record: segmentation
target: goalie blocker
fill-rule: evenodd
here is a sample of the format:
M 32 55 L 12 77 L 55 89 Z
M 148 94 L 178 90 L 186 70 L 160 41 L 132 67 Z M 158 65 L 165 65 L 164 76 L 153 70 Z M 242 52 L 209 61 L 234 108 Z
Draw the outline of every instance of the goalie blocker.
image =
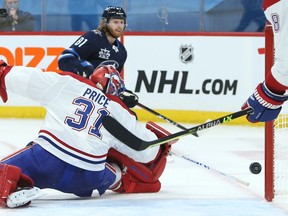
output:
M 122 176 L 120 184 L 115 184 L 115 188 L 111 188 L 114 192 L 123 193 L 145 193 L 158 192 L 161 188 L 161 182 L 158 180 L 164 171 L 167 161 L 167 157 L 171 149 L 171 145 L 177 141 L 173 141 L 162 145 L 156 158 L 152 161 L 147 164 L 136 162 L 132 159 L 125 155 L 120 153 L 113 149 L 109 150 L 107 159 L 110 164 L 115 163 L 119 166 L 122 171 Z M 170 134 L 170 133 L 156 124 L 152 122 L 148 122 L 145 127 L 155 133 L 158 138 L 164 137 Z

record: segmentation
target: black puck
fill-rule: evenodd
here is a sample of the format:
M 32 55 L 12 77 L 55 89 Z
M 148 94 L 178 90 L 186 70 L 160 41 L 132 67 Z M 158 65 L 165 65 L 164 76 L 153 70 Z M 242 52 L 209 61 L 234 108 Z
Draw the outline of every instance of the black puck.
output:
M 260 173 L 262 169 L 261 164 L 257 162 L 252 162 L 254 163 L 251 163 L 249 168 L 251 173 L 255 174 L 259 174 Z

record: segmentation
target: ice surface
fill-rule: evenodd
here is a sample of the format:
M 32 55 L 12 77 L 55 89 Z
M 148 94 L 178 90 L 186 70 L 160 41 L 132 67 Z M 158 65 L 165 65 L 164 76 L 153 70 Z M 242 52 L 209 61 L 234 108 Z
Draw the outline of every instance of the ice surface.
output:
M 200 132 L 198 138 L 191 135 L 182 138 L 172 148 L 178 151 L 184 153 L 197 162 L 209 166 L 217 171 L 216 173 L 204 167 L 174 156 L 170 157 L 165 171 L 161 178 L 162 188 L 159 193 L 149 194 L 118 194 L 109 191 L 100 197 L 95 192 L 93 197 L 88 199 L 79 198 L 75 196 L 48 189 L 42 191 L 46 195 L 37 200 L 33 201 L 29 207 L 16 209 L 0 209 L 0 216 L 63 215 L 93 215 L 102 216 L 130 215 L 145 216 L 161 215 L 166 216 L 171 215 L 176 216 L 180 215 L 199 216 L 279 216 L 288 215 L 287 199 L 280 198 L 270 204 L 264 200 L 264 171 L 257 175 L 251 174 L 249 170 L 250 163 L 257 161 L 264 167 L 264 156 L 263 127 L 257 127 L 220 125 Z M 0 119 L 0 154 L 1 158 L 23 147 L 36 136 L 42 120 Z M 230 175 L 250 183 L 247 187 L 225 176 Z M 176 132 L 180 130 L 171 124 L 161 123 L 162 126 L 172 132 Z M 193 126 L 183 124 L 187 127 Z

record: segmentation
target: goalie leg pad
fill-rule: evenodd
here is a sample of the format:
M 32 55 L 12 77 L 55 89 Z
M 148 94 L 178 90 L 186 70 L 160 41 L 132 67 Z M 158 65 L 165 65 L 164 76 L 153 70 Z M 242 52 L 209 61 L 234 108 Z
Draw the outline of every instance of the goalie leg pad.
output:
M 171 133 L 166 130 L 155 123 L 150 121 L 146 123 L 146 128 L 153 132 L 159 138 L 165 137 L 169 135 L 171 135 Z M 175 140 L 173 140 L 161 145 L 162 154 L 167 154 L 168 156 L 170 149 L 171 151 L 171 145 L 176 143 L 179 140 L 177 139 Z
M 154 161 L 151 162 L 145 165 L 154 171 L 154 173 L 158 175 L 157 178 L 159 178 L 162 174 L 165 168 L 167 160 L 167 156 L 168 156 L 171 149 L 171 145 L 177 142 L 179 140 L 175 140 L 162 144 L 158 154 Z M 155 123 L 150 121 L 146 123 L 146 128 L 150 130 L 159 138 L 161 138 L 171 134 L 171 133 L 166 130 Z
M 108 153 L 108 161 L 112 161 L 122 168 L 122 173 L 121 184 L 116 188 L 111 188 L 114 192 L 123 193 L 140 193 L 157 192 L 161 189 L 161 184 L 158 179 L 162 174 L 166 164 L 166 157 L 162 157 L 162 159 L 157 161 L 157 164 L 152 164 L 148 165 L 137 162 L 125 155 L 111 148 Z
M 161 184 L 159 180 L 154 181 L 156 182 L 145 183 L 147 182 L 142 182 L 135 178 L 135 177 L 128 173 L 123 173 L 122 180 L 122 185 L 116 190 L 114 190 L 114 192 L 123 193 L 151 193 L 158 192 L 161 188 Z
M 163 174 L 167 161 L 167 157 L 171 149 L 171 145 L 177 142 L 177 140 L 173 141 L 162 144 L 158 154 L 154 160 L 146 164 L 141 163 L 137 162 L 125 155 L 119 152 L 112 148 L 108 151 L 108 159 L 117 164 L 123 169 L 122 174 L 122 185 L 118 189 L 114 189 L 115 192 L 124 193 L 137 193 L 154 192 L 158 192 L 161 188 L 161 184 L 159 180 L 160 176 Z M 148 122 L 145 127 L 155 133 L 158 138 L 164 137 L 170 134 L 169 132 L 156 124 L 152 122 Z
M 162 172 L 161 168 L 162 169 L 166 168 L 165 167 L 166 162 L 166 158 L 163 158 L 163 160 L 159 161 L 159 165 L 157 164 L 154 165 L 153 169 L 151 169 L 144 164 L 137 162 L 125 155 L 119 152 L 112 148 L 108 151 L 108 160 L 118 164 L 118 166 L 123 168 L 125 167 L 128 172 L 133 176 L 137 178 L 140 181 L 149 183 L 157 181 Z M 156 173 L 160 171 L 160 174 Z

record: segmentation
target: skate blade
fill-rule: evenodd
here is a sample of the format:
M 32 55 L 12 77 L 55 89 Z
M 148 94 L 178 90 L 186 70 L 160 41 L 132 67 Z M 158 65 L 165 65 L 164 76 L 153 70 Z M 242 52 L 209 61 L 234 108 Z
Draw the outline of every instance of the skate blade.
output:
M 39 188 L 35 187 L 31 188 L 29 188 L 20 190 L 13 193 L 8 196 L 7 201 L 7 206 L 10 208 L 14 208 L 22 206 L 33 200 L 37 199 L 46 194 L 41 193 Z

